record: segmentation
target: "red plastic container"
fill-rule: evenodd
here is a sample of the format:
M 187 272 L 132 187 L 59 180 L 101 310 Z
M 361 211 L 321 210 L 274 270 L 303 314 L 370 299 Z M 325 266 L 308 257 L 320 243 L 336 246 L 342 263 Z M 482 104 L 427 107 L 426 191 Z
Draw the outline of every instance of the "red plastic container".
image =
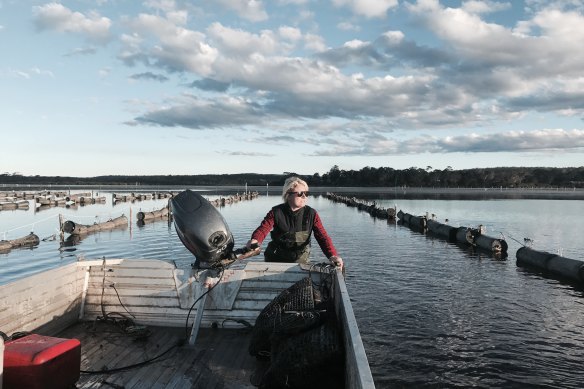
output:
M 32 334 L 15 340 L 6 342 L 4 353 L 3 389 L 21 388 L 36 389 L 59 389 L 71 388 L 78 380 L 80 376 L 81 346 L 79 340 L 50 337 Z

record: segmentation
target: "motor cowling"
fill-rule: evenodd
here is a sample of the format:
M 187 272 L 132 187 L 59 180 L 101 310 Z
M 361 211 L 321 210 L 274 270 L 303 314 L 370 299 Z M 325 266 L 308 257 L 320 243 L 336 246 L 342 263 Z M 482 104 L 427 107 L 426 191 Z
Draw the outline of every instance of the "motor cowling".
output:
M 185 246 L 195 257 L 198 262 L 213 264 L 233 256 L 234 238 L 228 226 L 220 212 L 207 200 L 199 194 L 190 190 L 181 192 L 171 200 L 171 205 L 175 228 L 181 241 Z

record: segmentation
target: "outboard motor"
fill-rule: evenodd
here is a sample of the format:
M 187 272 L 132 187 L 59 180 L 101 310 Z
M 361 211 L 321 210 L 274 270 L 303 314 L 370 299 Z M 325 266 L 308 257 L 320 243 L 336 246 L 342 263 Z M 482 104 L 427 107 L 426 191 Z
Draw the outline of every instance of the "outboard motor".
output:
M 220 212 L 208 201 L 200 195 L 190 190 L 185 190 L 171 200 L 171 205 L 175 228 L 180 239 L 185 246 L 196 258 L 195 267 L 208 267 L 218 264 L 221 260 L 236 258 L 233 252 L 234 242 L 233 236 Z

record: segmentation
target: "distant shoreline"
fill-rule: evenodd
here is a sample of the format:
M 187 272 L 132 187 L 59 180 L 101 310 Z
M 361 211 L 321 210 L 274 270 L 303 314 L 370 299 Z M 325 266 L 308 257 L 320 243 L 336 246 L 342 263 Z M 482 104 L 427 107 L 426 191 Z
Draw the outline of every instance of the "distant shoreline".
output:
M 381 198 L 393 197 L 400 198 L 463 199 L 495 199 L 499 198 L 548 199 L 565 199 L 584 200 L 584 188 L 467 188 L 433 187 L 323 187 L 314 186 L 309 189 L 314 194 L 335 193 L 352 197 Z M 85 190 L 126 193 L 137 192 L 177 192 L 187 189 L 204 192 L 223 194 L 242 193 L 246 191 L 273 194 L 279 194 L 282 190 L 280 186 L 247 186 L 243 185 L 203 186 L 161 185 L 46 185 L 24 184 L 16 185 L 0 184 L 0 192 L 63 191 L 78 191 Z

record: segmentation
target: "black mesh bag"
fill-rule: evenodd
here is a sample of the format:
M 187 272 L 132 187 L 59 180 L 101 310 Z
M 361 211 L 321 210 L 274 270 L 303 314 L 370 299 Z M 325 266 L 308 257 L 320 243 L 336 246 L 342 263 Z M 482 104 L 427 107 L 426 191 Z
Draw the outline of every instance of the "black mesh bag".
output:
M 292 333 L 301 331 L 305 328 L 309 328 L 312 324 L 318 324 L 313 315 L 307 314 L 296 314 L 295 312 L 313 311 L 315 307 L 313 288 L 311 279 L 306 277 L 284 290 L 263 309 L 256 320 L 252 333 L 251 340 L 249 347 L 249 353 L 254 356 L 268 356 L 271 351 L 270 337 L 273 333 L 288 332 Z
M 294 335 L 280 336 L 272 336 L 271 360 L 269 367 L 263 376 L 259 386 L 260 389 L 295 388 L 344 388 L 344 362 L 342 346 L 339 333 L 333 320 L 330 320 L 316 327 Z

